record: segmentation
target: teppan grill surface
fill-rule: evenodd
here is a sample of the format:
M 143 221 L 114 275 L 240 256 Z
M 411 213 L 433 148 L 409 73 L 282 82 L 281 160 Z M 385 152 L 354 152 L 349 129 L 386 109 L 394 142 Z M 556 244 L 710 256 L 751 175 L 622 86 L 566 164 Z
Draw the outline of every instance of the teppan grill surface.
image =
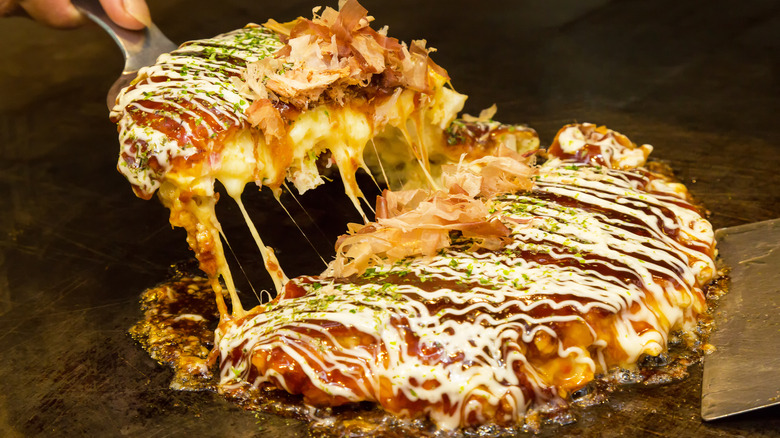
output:
M 117 146 L 116 129 L 107 119 L 104 95 L 121 69 L 122 60 L 112 41 L 95 25 L 72 31 L 52 31 L 21 17 L 0 20 L 0 252 L 0 434 L 4 436 L 305 436 L 305 423 L 270 415 L 252 415 L 208 392 L 179 392 L 167 388 L 172 373 L 152 360 L 126 333 L 139 316 L 139 292 L 167 278 L 169 265 L 190 258 L 182 230 L 171 230 L 163 206 L 135 198 L 125 180 L 115 170 Z M 605 124 L 639 142 L 655 145 L 654 158 L 667 162 L 711 213 L 716 228 L 780 217 L 780 161 L 779 98 L 780 6 L 776 1 L 710 2 L 577 0 L 554 2 L 500 1 L 467 2 L 437 0 L 363 1 L 370 13 L 402 40 L 425 38 L 438 50 L 433 59 L 449 70 L 454 87 L 470 97 L 465 111 L 474 114 L 495 102 L 499 106 L 497 120 L 534 126 L 546 145 L 563 124 L 579 120 Z M 778 436 L 780 411 L 775 408 L 707 424 L 700 419 L 701 367 L 694 365 L 687 380 L 663 386 L 628 386 L 612 394 L 609 402 L 579 412 L 576 424 L 543 428 L 542 435 L 712 437 L 739 436 Z M 312 1 L 265 2 L 168 0 L 151 2 L 153 19 L 175 42 L 205 37 L 271 18 L 282 20 L 311 15 Z M 291 275 L 320 272 L 322 263 L 266 191 L 250 197 L 255 220 Z M 357 219 L 337 184 L 303 197 L 303 202 L 325 233 L 314 242 L 323 252 L 348 221 Z M 240 215 L 222 202 L 226 231 L 247 272 L 263 272 L 252 242 L 243 243 Z M 257 273 L 255 288 L 270 289 L 270 280 Z M 744 363 L 745 374 L 758 364 Z

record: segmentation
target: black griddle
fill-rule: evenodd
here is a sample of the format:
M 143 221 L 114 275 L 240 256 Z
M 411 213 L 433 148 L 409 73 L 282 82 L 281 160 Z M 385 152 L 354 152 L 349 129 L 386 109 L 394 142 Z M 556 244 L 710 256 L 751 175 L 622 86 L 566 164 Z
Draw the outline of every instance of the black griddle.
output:
M 293 437 L 306 435 L 306 425 L 296 420 L 245 412 L 211 393 L 187 393 L 167 389 L 171 372 L 153 361 L 126 334 L 139 315 L 139 292 L 167 278 L 169 265 L 191 257 L 182 230 L 170 230 L 165 209 L 156 201 L 139 201 L 116 170 L 117 136 L 104 107 L 105 92 L 121 70 L 122 60 L 112 41 L 94 25 L 72 31 L 55 31 L 21 18 L 0 19 L 0 319 L 0 436 L 145 436 L 252 436 Z M 499 121 L 530 124 L 547 145 L 561 125 L 578 120 L 604 124 L 639 142 L 655 145 L 653 157 L 667 162 L 711 213 L 716 228 L 780 217 L 780 84 L 780 5 L 775 1 L 652 1 L 565 0 L 561 1 L 363 1 L 379 26 L 389 24 L 391 35 L 407 40 L 423 38 L 439 50 L 433 58 L 450 72 L 454 88 L 470 96 L 466 110 L 472 114 L 496 102 Z M 694 365 L 687 380 L 660 387 L 628 386 L 613 394 L 610 402 L 579 412 L 576 424 L 544 428 L 541 435 L 707 437 L 778 436 L 780 412 L 777 408 L 712 423 L 703 423 L 699 417 L 701 368 Z M 154 20 L 175 41 L 207 37 L 257 21 L 308 16 L 316 1 L 263 2 L 159 0 L 151 3 Z M 322 263 L 268 192 L 247 194 L 244 201 L 290 275 L 320 272 Z M 284 201 L 324 255 L 347 221 L 359 221 L 337 183 L 301 197 L 303 203 L 322 229 L 321 234 L 289 196 Z M 257 289 L 272 289 L 237 211 L 225 198 L 219 205 L 229 240 Z

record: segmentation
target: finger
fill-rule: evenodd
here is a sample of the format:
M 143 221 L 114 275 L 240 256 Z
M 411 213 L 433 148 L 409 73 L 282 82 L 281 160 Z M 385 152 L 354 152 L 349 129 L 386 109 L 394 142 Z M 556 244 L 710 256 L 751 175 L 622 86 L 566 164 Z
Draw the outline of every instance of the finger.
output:
M 128 29 L 139 30 L 151 24 L 151 18 L 149 10 L 145 0 L 99 0 L 107 14 L 114 22 L 123 27 Z
M 20 0 L 19 4 L 33 19 L 49 26 L 57 28 L 71 28 L 79 26 L 85 22 L 85 17 L 71 4 L 69 0 Z
M 0 17 L 10 16 L 16 14 L 19 8 L 17 1 L 13 0 L 0 0 Z

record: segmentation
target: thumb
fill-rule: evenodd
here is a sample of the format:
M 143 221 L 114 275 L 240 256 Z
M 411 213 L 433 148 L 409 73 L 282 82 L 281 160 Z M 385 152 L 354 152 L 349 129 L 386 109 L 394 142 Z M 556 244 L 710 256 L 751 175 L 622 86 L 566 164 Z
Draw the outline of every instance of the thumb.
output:
M 131 30 L 139 30 L 151 24 L 151 18 L 149 10 L 145 0 L 99 0 L 108 16 L 118 25 Z

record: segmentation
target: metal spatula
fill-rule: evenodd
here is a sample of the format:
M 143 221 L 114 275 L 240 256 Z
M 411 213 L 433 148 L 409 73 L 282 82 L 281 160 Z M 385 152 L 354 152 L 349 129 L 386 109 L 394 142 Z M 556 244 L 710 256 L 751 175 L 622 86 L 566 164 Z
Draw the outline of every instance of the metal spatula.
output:
M 113 22 L 108 16 L 98 0 L 72 0 L 72 4 L 87 15 L 91 19 L 101 26 L 114 40 L 122 51 L 125 58 L 125 66 L 122 73 L 109 90 L 107 96 L 107 105 L 109 110 L 113 108 L 120 90 L 128 85 L 135 77 L 140 68 L 153 64 L 159 55 L 175 50 L 179 46 L 172 42 L 153 24 L 140 31 L 134 31 L 122 28 Z
M 780 219 L 717 230 L 716 234 L 720 254 L 727 266 L 731 267 L 729 292 L 721 298 L 715 313 L 715 329 L 709 342 L 717 348 L 713 353 L 705 357 L 702 390 L 702 416 L 704 420 L 713 420 L 774 405 L 780 403 Z

